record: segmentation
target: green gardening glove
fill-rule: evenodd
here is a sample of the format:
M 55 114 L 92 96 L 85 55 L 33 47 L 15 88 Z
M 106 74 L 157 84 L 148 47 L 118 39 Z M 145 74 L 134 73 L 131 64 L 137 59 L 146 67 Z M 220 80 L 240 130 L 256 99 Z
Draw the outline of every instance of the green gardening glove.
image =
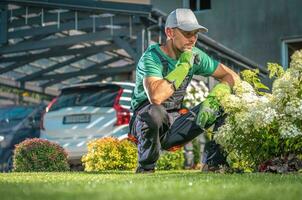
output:
M 196 123 L 203 129 L 212 125 L 221 114 L 221 110 L 222 110 L 220 103 L 217 97 L 219 95 L 223 96 L 231 93 L 231 89 L 229 85 L 223 83 L 219 83 L 213 88 L 209 94 L 204 102 L 200 105 L 200 109 L 197 118 Z
M 194 55 L 193 51 L 189 50 L 187 50 L 183 52 L 180 56 L 178 60 L 178 63 L 176 64 L 183 64 L 187 63 L 189 66 L 190 69 L 193 65 L 194 63 L 195 53 Z
M 176 68 L 168 74 L 165 78 L 166 80 L 174 85 L 175 90 L 179 88 L 187 75 L 190 69 L 193 65 L 195 56 L 192 51 L 188 51 L 190 50 L 186 51 L 181 54 L 179 59 L 176 65 Z

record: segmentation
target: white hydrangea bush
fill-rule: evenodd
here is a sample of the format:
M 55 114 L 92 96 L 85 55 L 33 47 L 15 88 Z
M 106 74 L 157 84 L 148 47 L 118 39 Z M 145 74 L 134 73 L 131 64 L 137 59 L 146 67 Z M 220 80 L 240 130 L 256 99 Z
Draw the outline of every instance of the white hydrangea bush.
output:
M 215 140 L 224 147 L 228 155 L 228 160 L 232 168 L 242 169 L 248 171 L 253 171 L 257 170 L 257 166 L 263 162 L 277 156 L 285 156 L 292 153 L 302 156 L 302 50 L 295 53 L 292 57 L 292 61 L 288 70 L 284 72 L 279 65 L 279 69 L 276 64 L 269 65 L 270 74 L 270 78 L 273 74 L 277 75 L 272 88 L 272 93 L 263 93 L 259 95 L 249 82 L 243 81 L 236 82 L 231 95 L 220 97 L 220 101 L 227 115 L 225 123 L 222 127 L 220 127 L 215 135 Z
M 208 88 L 202 80 L 198 81 L 198 80 L 193 79 L 190 83 L 187 88 L 185 97 L 184 98 L 184 106 L 188 108 L 192 108 L 197 105 L 204 101 L 206 97 L 207 97 L 209 93 L 209 89 Z

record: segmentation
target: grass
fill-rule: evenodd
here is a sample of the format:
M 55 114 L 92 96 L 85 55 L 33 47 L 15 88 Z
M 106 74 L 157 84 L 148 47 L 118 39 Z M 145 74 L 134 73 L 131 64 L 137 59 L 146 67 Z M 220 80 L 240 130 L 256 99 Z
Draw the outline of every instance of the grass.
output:
M 79 199 L 87 200 L 100 199 L 104 200 L 109 199 L 121 200 L 136 199 L 150 199 L 154 200 L 161 199 L 186 200 L 195 199 L 245 199 L 249 199 L 253 200 L 257 199 L 288 199 L 293 200 L 302 198 L 302 174 L 296 174 L 281 175 L 271 174 L 222 174 L 202 173 L 198 171 L 164 171 L 153 174 L 143 174 L 137 175 L 132 172 L 114 172 L 92 173 L 79 172 L 61 173 L 7 173 L 0 174 L 0 200 L 8 200 L 20 199 L 41 200 L 54 199 L 58 200 Z

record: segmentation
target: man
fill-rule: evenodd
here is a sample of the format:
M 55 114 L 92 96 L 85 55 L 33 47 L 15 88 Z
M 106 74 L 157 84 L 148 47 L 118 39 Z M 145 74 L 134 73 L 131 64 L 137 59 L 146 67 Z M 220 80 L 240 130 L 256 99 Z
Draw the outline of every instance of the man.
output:
M 158 160 L 161 149 L 167 150 L 175 146 L 185 144 L 203 132 L 204 129 L 212 125 L 219 116 L 220 107 L 216 96 L 218 92 L 229 93 L 238 75 L 224 65 L 210 58 L 206 53 L 195 47 L 197 39 L 198 32 L 207 32 L 207 29 L 199 24 L 193 12 L 189 9 L 177 9 L 170 13 L 166 21 L 165 28 L 165 33 L 167 37 L 166 43 L 162 45 L 158 44 L 149 46 L 140 59 L 137 66 L 136 73 L 136 85 L 131 102 L 134 113 L 130 124 L 131 134 L 138 141 L 138 167 L 135 173 L 149 173 L 154 172 L 156 161 Z M 202 105 L 196 106 L 186 114 L 180 115 L 179 113 L 186 90 L 186 88 L 194 75 L 212 76 L 221 82 L 212 91 Z

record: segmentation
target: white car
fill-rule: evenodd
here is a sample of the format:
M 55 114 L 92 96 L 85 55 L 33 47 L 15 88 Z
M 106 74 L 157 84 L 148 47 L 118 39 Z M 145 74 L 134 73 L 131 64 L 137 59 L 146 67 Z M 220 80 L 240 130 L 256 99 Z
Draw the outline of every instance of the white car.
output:
M 135 85 L 134 83 L 120 82 L 111 82 L 109 83 L 93 83 L 79 84 L 63 88 L 60 95 L 52 101 L 47 107 L 44 115 L 42 119 L 41 134 L 41 138 L 60 144 L 67 152 L 70 163 L 79 164 L 82 156 L 87 153 L 87 144 L 90 140 L 107 136 L 113 136 L 122 139 L 126 137 L 129 131 L 129 123 L 131 114 L 130 107 L 131 96 Z

